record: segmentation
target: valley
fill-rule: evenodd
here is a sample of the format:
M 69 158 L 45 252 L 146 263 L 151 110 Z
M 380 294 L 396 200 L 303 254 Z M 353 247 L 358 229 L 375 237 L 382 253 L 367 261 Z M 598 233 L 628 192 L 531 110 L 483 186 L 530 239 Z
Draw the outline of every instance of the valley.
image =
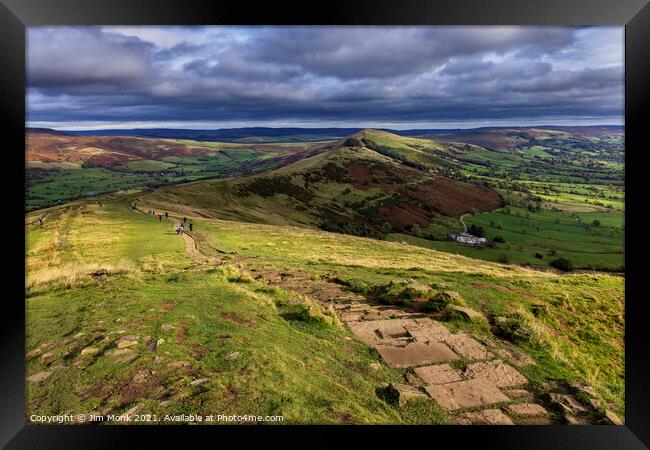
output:
M 157 415 L 209 414 L 219 411 L 283 417 L 284 423 L 404 423 L 507 424 L 618 423 L 624 419 L 624 182 L 619 135 L 586 130 L 581 134 L 555 130 L 513 130 L 494 136 L 445 136 L 446 141 L 379 130 L 359 130 L 339 137 L 302 133 L 311 140 L 263 142 L 266 137 L 251 136 L 248 143 L 178 139 L 163 137 L 62 135 L 41 131 L 29 134 L 27 154 L 26 234 L 27 410 L 45 415 L 79 411 L 102 417 L 143 413 Z M 465 229 L 488 240 L 483 249 L 451 242 L 449 236 Z M 173 231 L 179 223 L 186 227 L 182 236 Z M 571 267 L 555 265 L 559 259 L 569 260 Z

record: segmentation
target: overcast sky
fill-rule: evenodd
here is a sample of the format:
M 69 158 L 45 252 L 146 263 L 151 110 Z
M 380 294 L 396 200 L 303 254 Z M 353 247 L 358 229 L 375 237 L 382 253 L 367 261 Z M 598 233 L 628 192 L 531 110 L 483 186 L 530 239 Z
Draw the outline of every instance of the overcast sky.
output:
M 363 127 L 402 128 L 447 128 L 498 125 L 582 125 L 623 123 L 623 27 L 488 27 L 468 26 L 440 27 L 191 27 L 31 27 L 28 31 L 28 58 L 27 125 L 62 129 L 133 128 L 165 127 L 210 129 L 249 126 Z

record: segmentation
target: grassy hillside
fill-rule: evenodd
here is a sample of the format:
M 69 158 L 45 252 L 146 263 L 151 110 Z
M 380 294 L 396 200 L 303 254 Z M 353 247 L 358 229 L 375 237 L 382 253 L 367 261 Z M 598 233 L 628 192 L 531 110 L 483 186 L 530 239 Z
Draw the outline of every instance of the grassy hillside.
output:
M 505 201 L 506 207 L 493 212 L 466 216 L 465 225 L 481 227 L 491 244 L 488 248 L 480 250 L 461 246 L 447 241 L 446 236 L 454 227 L 440 228 L 436 234 L 425 231 L 389 233 L 386 238 L 493 261 L 509 261 L 543 267 L 559 257 L 568 258 L 577 268 L 624 271 L 623 224 L 624 203 L 622 134 L 616 129 L 572 130 L 511 129 L 431 134 L 424 137 L 449 140 L 457 138 L 465 142 L 438 142 L 422 138 L 404 137 L 385 132 L 366 130 L 357 135 L 367 146 L 411 166 L 445 175 L 457 180 L 464 180 L 492 187 Z
M 368 148 L 358 134 L 337 143 L 329 150 L 273 171 L 252 177 L 202 183 L 159 190 L 146 197 L 146 201 L 160 208 L 176 208 L 183 203 L 199 209 L 214 217 L 259 223 L 305 225 L 354 235 L 380 237 L 392 232 L 401 232 L 419 229 L 445 240 L 449 230 L 463 230 L 457 217 L 471 211 L 489 211 L 501 205 L 501 199 L 494 191 L 479 185 L 466 183 L 406 166 L 395 159 Z
M 140 404 L 150 415 L 233 412 L 266 416 L 282 414 L 287 423 L 379 423 L 417 420 L 417 416 L 402 415 L 376 397 L 375 388 L 399 376 L 384 366 L 374 369 L 369 367 L 378 357 L 360 342 L 351 340 L 349 330 L 283 318 L 282 304 L 306 302 L 293 294 L 246 281 L 232 281 L 233 266 L 220 265 L 200 266 L 185 250 L 184 240 L 172 232 L 172 221 L 162 221 L 131 211 L 126 202 L 63 209 L 51 214 L 44 228 L 28 226 L 27 328 L 28 376 L 45 372 L 52 372 L 45 382 L 28 384 L 28 413 L 55 414 L 64 411 L 122 412 Z M 115 353 L 111 342 L 122 336 L 135 336 L 139 341 L 136 352 Z M 432 403 L 428 409 L 437 421 L 446 420 Z M 149 346 L 158 341 L 160 348 L 152 352 Z
M 296 224 L 357 235 L 397 240 L 493 261 L 507 261 L 544 267 L 557 258 L 568 258 L 576 268 L 623 271 L 624 199 L 622 137 L 619 128 L 580 128 L 552 129 L 515 128 L 440 132 L 412 138 L 378 130 L 361 130 L 348 138 L 328 143 L 299 142 L 272 144 L 245 144 L 112 136 L 70 136 L 46 132 L 29 134 L 26 204 L 28 210 L 75 198 L 124 189 L 151 188 L 210 178 L 220 178 L 267 171 L 263 176 L 245 180 L 234 180 L 162 190 L 159 204 L 188 204 L 211 216 L 269 224 Z M 458 215 L 497 209 L 496 196 L 487 187 L 494 189 L 507 206 L 489 214 L 466 216 L 465 226 L 480 227 L 492 243 L 482 251 L 449 242 L 448 235 L 464 229 Z M 459 142 L 437 142 L 428 138 L 455 140 Z M 276 172 L 267 170 L 285 165 L 286 169 Z
M 556 183 L 511 179 L 526 160 L 515 154 L 459 144 L 446 144 L 373 130 L 363 130 L 332 145 L 331 150 L 258 176 L 162 189 L 149 196 L 147 200 L 161 208 L 186 208 L 200 210 L 212 217 L 258 223 L 310 226 L 330 231 L 397 241 L 483 259 L 545 267 L 558 258 L 568 258 L 576 268 L 615 271 L 624 271 L 623 188 L 604 184 Z M 488 178 L 472 175 L 471 164 L 461 158 L 475 157 L 478 153 L 489 155 L 488 161 L 496 162 L 500 158 L 521 158 L 510 169 L 509 181 L 495 177 Z M 466 213 L 464 226 L 480 227 L 491 244 L 485 249 L 469 248 L 449 241 L 449 234 L 464 231 L 459 216 Z M 500 197 L 484 185 L 492 186 Z M 473 185 L 461 180 L 473 180 Z
M 490 328 L 459 320 L 448 321 L 450 329 L 513 346 L 536 362 L 519 370 L 531 381 L 530 389 L 541 398 L 551 389 L 568 389 L 580 381 L 589 383 L 606 406 L 623 416 L 624 380 L 623 351 L 623 278 L 602 274 L 563 275 L 486 262 L 418 247 L 297 227 L 247 223 L 205 218 L 185 210 L 195 229 L 192 241 L 172 233 L 173 220 L 163 221 L 131 210 L 132 198 L 113 197 L 99 205 L 87 202 L 51 210 L 42 228 L 35 220 L 37 215 L 27 216 L 27 347 L 28 400 L 27 413 L 52 414 L 67 411 L 120 414 L 131 409 L 160 416 L 167 414 L 228 412 L 244 414 L 283 415 L 287 423 L 446 423 L 447 417 L 430 398 L 401 409 L 383 395 L 384 383 L 401 381 L 408 369 L 391 369 L 384 364 L 376 351 L 361 342 L 336 320 L 323 320 L 328 311 L 305 315 L 300 311 L 321 310 L 299 287 L 291 291 L 266 285 L 259 276 L 269 272 L 294 276 L 301 270 L 314 280 L 327 280 L 367 296 L 373 287 L 402 280 L 458 292 L 467 304 L 491 319 L 504 316 L 530 332 L 525 338 L 507 337 Z M 137 202 L 143 208 L 154 206 L 146 195 Z M 123 353 L 115 342 L 126 342 Z

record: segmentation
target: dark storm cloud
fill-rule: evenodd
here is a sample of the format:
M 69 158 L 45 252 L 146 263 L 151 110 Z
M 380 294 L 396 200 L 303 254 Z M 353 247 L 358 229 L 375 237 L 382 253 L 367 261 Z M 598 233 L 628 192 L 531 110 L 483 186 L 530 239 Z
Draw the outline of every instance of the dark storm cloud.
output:
M 103 32 L 95 28 L 49 28 L 29 31 L 28 52 L 28 80 L 31 87 L 72 89 L 87 85 L 104 85 L 117 88 L 140 86 L 152 73 L 151 52 L 154 48 L 153 44 L 111 33 Z
M 471 121 L 503 119 L 524 120 L 539 117 L 583 117 L 622 118 L 622 33 L 619 47 L 610 43 L 619 31 L 610 29 L 582 31 L 574 28 L 520 27 L 266 27 L 151 28 L 131 29 L 83 27 L 30 28 L 28 38 L 28 116 L 31 123 L 117 122 L 208 121 L 221 123 L 283 121 L 355 123 L 373 121 L 425 123 L 453 120 Z
M 570 44 L 573 40 L 570 28 L 454 27 L 361 27 L 348 29 L 336 27 L 265 29 L 259 33 L 260 39 L 250 46 L 249 51 L 252 56 L 263 60 L 297 64 L 306 69 L 322 75 L 330 75 L 342 78 L 385 77 L 398 76 L 407 73 L 417 73 L 440 65 L 451 57 L 477 54 L 485 52 L 505 53 L 517 48 L 522 54 L 531 53 L 539 55 Z

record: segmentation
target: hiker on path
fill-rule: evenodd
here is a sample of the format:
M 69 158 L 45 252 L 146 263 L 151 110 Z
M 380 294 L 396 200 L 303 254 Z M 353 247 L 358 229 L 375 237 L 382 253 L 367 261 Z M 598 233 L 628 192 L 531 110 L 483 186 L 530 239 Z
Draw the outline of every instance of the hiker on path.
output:
M 190 232 L 194 231 L 193 230 L 193 225 L 191 222 L 189 225 Z
M 185 216 L 183 219 L 183 223 L 186 223 L 187 222 L 187 218 Z
M 184 231 L 184 228 L 181 224 L 179 227 L 179 231 L 181 235 L 182 235 Z
M 42 216 L 38 218 L 39 222 L 39 223 L 41 227 L 43 226 L 45 218 L 46 217 Z
M 180 225 L 177 225 L 175 228 L 176 235 L 177 234 L 181 233 L 180 232 L 180 227 L 181 229 Z
M 165 214 L 165 218 L 168 219 L 168 212 L 163 213 Z
M 162 214 L 159 214 L 158 216 L 160 223 L 162 220 Z

